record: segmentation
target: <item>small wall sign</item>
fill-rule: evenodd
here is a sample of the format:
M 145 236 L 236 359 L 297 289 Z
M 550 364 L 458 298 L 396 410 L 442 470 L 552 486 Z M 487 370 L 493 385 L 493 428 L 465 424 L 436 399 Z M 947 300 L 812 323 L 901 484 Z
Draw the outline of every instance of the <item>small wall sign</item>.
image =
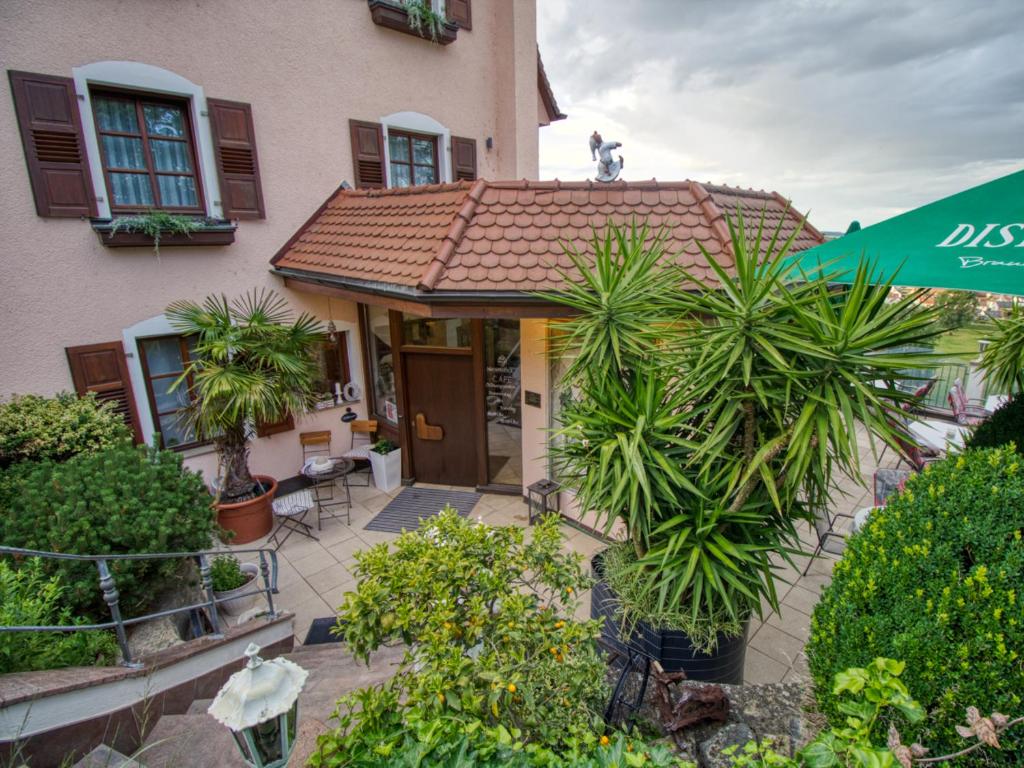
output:
M 524 393 L 524 401 L 526 405 L 539 408 L 541 405 L 541 397 L 540 393 L 527 390 Z

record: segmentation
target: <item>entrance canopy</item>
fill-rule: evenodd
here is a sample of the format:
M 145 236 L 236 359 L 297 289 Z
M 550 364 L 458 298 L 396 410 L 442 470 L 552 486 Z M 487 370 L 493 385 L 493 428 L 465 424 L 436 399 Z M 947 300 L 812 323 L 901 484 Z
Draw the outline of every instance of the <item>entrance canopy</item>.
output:
M 839 283 L 852 282 L 857 267 L 864 259 L 871 265 L 879 281 L 894 277 L 895 285 L 1024 295 L 1024 170 L 959 193 L 802 252 L 797 262 L 806 272 L 821 267 Z

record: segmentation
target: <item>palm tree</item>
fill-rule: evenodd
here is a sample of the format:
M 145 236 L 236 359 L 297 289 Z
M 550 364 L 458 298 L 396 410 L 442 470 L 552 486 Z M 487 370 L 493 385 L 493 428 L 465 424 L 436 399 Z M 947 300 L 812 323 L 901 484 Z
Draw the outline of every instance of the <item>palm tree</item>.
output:
M 829 500 L 836 474 L 859 478 L 858 427 L 885 444 L 896 445 L 899 403 L 908 397 L 879 382 L 896 380 L 921 360 L 900 350 L 932 338 L 941 331 L 932 312 L 921 308 L 918 293 L 889 304 L 889 284 L 873 285 L 868 267 L 862 268 L 848 289 L 834 290 L 826 274 L 796 273 L 790 249 L 794 239 L 738 217 L 729 221 L 734 273 L 705 251 L 713 281 L 690 274 L 663 258 L 662 238 L 641 227 L 609 226 L 603 236 L 595 234 L 590 255 L 569 251 L 575 272 L 563 274 L 567 287 L 548 297 L 577 313 L 556 327 L 555 348 L 573 360 L 561 385 L 576 396 L 565 406 L 551 453 L 562 481 L 575 490 L 582 509 L 602 514 L 609 528 L 620 519 L 633 542 L 633 571 L 655 612 L 684 610 L 694 618 L 726 616 L 735 621 L 760 611 L 762 598 L 775 610 L 774 555 L 786 558 L 800 551 L 796 523 L 809 518 Z
M 219 491 L 221 500 L 241 499 L 254 492 L 255 484 L 248 466 L 249 441 L 257 424 L 278 422 L 291 414 L 300 414 L 312 407 L 313 383 L 317 374 L 314 352 L 325 336 L 318 320 L 305 313 L 294 319 L 285 299 L 268 289 L 256 289 L 230 302 L 225 295 L 211 295 L 200 304 L 190 301 L 177 301 L 165 311 L 173 327 L 183 335 L 196 337 L 194 355 L 173 387 L 191 386 L 192 403 L 184 412 L 184 418 L 199 439 L 214 441 L 219 458 Z

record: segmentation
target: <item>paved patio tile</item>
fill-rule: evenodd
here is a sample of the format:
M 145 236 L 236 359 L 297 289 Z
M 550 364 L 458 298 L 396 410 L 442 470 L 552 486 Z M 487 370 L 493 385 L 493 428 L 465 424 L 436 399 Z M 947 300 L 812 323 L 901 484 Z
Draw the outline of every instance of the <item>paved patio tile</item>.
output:
M 744 682 L 748 684 L 764 684 L 781 682 L 790 669 L 788 665 L 781 663 L 752 647 L 747 647 L 744 670 Z
M 782 600 L 784 606 L 806 614 L 810 617 L 814 607 L 820 599 L 820 588 L 807 589 L 803 583 L 798 583 L 792 587 Z
M 748 647 L 759 651 L 788 667 L 792 666 L 798 656 L 803 650 L 804 642 L 798 638 L 773 625 L 770 618 L 756 632 L 748 643 Z
M 800 641 L 801 645 L 808 641 L 810 629 L 810 616 L 790 607 L 783 602 L 781 614 L 773 614 L 766 619 L 765 623 Z
M 333 565 L 337 565 L 338 561 L 332 556 L 328 550 L 321 548 L 318 551 L 310 553 L 301 559 L 296 561 L 291 562 L 296 571 L 306 579 L 328 567 Z
M 355 584 L 349 571 L 343 564 L 333 564 L 307 578 L 308 585 L 321 596 L 331 592 L 346 584 Z

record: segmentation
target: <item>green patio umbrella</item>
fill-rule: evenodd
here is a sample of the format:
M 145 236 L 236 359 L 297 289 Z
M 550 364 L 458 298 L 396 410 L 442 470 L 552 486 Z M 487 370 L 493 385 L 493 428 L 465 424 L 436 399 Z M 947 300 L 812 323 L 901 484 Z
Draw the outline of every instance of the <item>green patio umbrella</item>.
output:
M 795 261 L 806 271 L 822 267 L 840 283 L 851 282 L 858 265 L 865 259 L 872 267 L 879 282 L 895 276 L 895 285 L 990 292 L 1004 294 L 1024 295 L 1024 171 L 1019 171 L 843 236 L 801 253 Z

